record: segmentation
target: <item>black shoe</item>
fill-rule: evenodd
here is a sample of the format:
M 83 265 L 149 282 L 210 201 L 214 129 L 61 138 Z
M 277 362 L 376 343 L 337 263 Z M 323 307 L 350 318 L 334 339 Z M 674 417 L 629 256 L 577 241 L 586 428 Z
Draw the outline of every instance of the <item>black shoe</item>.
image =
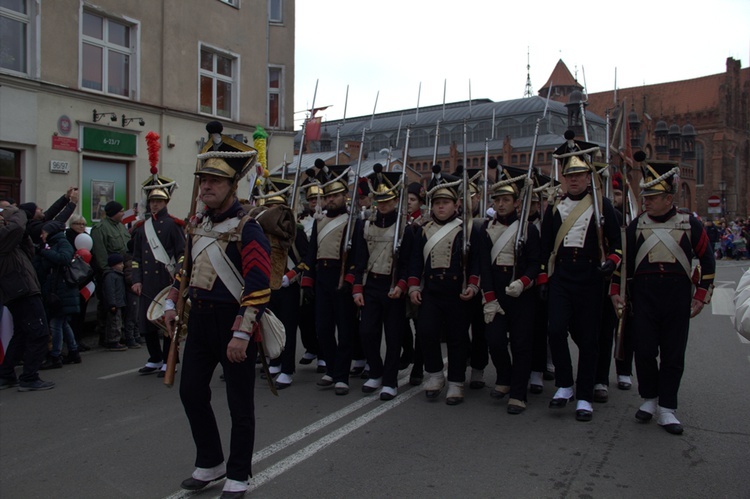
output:
M 327 376 L 324 376 L 319 380 L 316 383 L 317 386 L 326 388 L 334 385 L 334 381 L 331 377 L 326 375 Z
M 409 380 L 409 384 L 412 386 L 418 386 L 422 384 L 423 380 L 423 375 L 411 374 Z
M 362 392 L 366 394 L 369 394 L 374 392 L 379 389 L 381 388 L 379 387 L 373 387 L 365 385 L 364 384 L 361 388 Z
M 495 399 L 499 400 L 504 398 L 508 393 L 504 392 L 501 391 L 493 388 L 490 393 L 490 396 Z
M 543 386 L 541 385 L 540 385 L 533 384 L 529 385 L 529 392 L 533 394 L 541 394 L 543 391 Z
M 342 386 L 335 386 L 334 391 L 336 395 L 347 395 L 349 392 L 349 386 L 343 383 L 340 383 L 340 384 Z M 337 382 L 336 385 L 339 385 Z
M 632 385 L 631 383 L 623 382 L 618 382 L 618 389 L 623 390 L 630 390 Z
M 608 391 L 599 389 L 598 390 L 594 390 L 593 398 L 593 402 L 598 403 L 606 403 L 608 400 Z
M 507 408 L 507 413 L 512 415 L 516 415 L 520 414 L 526 410 L 526 408 L 518 405 L 513 404 L 515 405 L 508 405 Z
M 653 414 L 650 413 L 639 409 L 636 413 L 635 416 L 636 420 L 643 423 L 649 422 L 653 418 Z
M 352 367 L 349 374 L 352 376 L 357 376 L 361 375 L 364 371 L 365 370 L 365 366 L 361 366 L 359 367 Z
M 83 352 L 90 351 L 91 349 L 90 347 L 85 344 L 81 343 L 78 343 L 78 352 Z
M 73 351 L 68 353 L 68 355 L 63 358 L 62 361 L 63 364 L 80 364 L 82 361 L 80 356 L 79 351 Z
M 682 425 L 678 423 L 673 424 L 659 425 L 664 428 L 664 430 L 671 434 L 676 435 L 680 435 L 684 432 Z
M 14 378 L 0 378 L 0 390 L 4 390 L 3 389 L 16 387 L 20 384 L 19 383 L 18 379 Z
M 469 388 L 472 389 L 480 389 L 485 388 L 486 384 L 484 381 L 471 381 L 469 384 Z
M 360 375 L 360 379 L 362 379 L 366 380 L 370 378 L 370 371 L 368 370 L 364 370 Z
M 578 409 L 580 410 L 576 410 L 576 420 L 579 421 L 583 422 L 587 422 L 592 420 L 592 411 L 585 410 L 583 409 Z
M 144 366 L 137 371 L 141 375 L 147 375 L 155 373 L 160 370 L 160 368 Z
M 278 390 L 282 390 L 291 386 L 291 383 L 287 383 L 275 382 L 275 388 Z
M 50 356 L 43 362 L 39 369 L 41 370 L 45 370 L 62 368 L 63 364 L 60 357 L 52 357 Z
M 389 401 L 394 399 L 396 397 L 395 396 L 389 393 L 385 392 L 381 392 L 379 397 L 381 401 Z
M 158 378 L 164 378 L 165 376 L 166 371 L 160 370 L 158 374 L 157 375 Z
M 238 499 L 244 497 L 247 491 L 239 491 L 235 492 L 227 491 L 222 491 L 222 493 L 219 499 Z
M 303 356 L 299 361 L 299 364 L 303 365 L 307 365 L 311 364 L 313 360 L 315 360 L 316 357 L 311 358 L 307 358 Z
M 549 406 L 549 408 L 556 409 L 560 409 L 565 408 L 567 404 L 569 401 L 573 401 L 576 397 L 572 396 L 569 398 L 554 398 L 550 401 Z
M 223 474 L 222 475 L 212 480 L 206 481 L 196 479 L 191 476 L 190 478 L 183 480 L 181 484 L 181 488 L 188 490 L 194 491 L 203 489 L 211 483 L 220 480 L 227 475 Z
M 555 379 L 555 373 L 551 371 L 545 370 L 543 374 L 543 380 L 545 380 L 550 381 Z
M 55 387 L 55 383 L 50 381 L 45 381 L 38 379 L 34 381 L 20 381 L 18 386 L 17 391 L 21 392 L 34 391 L 40 391 L 47 390 L 51 389 Z
M 318 365 L 316 368 L 316 373 L 319 374 L 325 374 L 327 371 L 327 367 L 323 365 Z

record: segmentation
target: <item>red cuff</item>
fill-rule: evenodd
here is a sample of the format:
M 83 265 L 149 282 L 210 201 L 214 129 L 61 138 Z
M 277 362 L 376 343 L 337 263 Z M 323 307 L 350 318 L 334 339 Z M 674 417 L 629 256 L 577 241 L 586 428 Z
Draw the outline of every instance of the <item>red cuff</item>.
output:
M 621 258 L 616 254 L 613 253 L 608 255 L 607 259 L 613 261 L 611 262 L 615 263 L 616 268 L 619 267 L 620 261 L 621 263 Z
M 694 299 L 705 303 L 706 296 L 708 291 L 706 289 L 702 288 L 696 288 L 693 298 Z
M 616 283 L 612 282 L 610 285 L 609 290 L 609 296 L 619 295 L 620 293 L 620 285 Z
M 468 285 L 474 285 L 478 287 L 479 285 L 479 276 L 474 275 L 470 275 L 468 281 Z
M 530 279 L 526 276 L 522 276 L 520 279 L 524 287 L 524 289 L 528 289 L 532 283 L 531 279 Z
M 237 315 L 234 322 L 231 330 L 232 332 L 240 330 L 241 325 L 243 320 L 243 316 L 242 315 Z
M 406 293 L 408 288 L 407 285 L 406 280 L 405 282 L 402 278 L 401 280 L 399 280 L 396 286 L 402 290 L 402 292 Z
M 490 291 L 485 293 L 484 292 L 484 296 L 485 302 L 489 303 L 490 302 L 496 300 L 495 292 L 494 291 Z
M 420 286 L 420 279 L 416 277 L 409 277 L 407 281 L 407 283 L 409 287 L 416 286 Z
M 309 288 L 313 287 L 314 281 L 311 277 L 305 276 L 304 275 L 301 281 L 301 287 L 308 288 Z
M 297 272 L 293 270 L 289 270 L 289 271 L 285 273 L 285 276 L 291 281 L 296 277 L 297 273 Z
M 363 294 L 363 285 L 359 284 L 357 284 L 353 286 L 352 292 L 353 296 L 355 294 Z
M 355 281 L 354 275 L 350 273 L 351 274 L 346 274 L 344 281 L 345 281 L 352 285 L 354 284 L 354 279 Z
M 537 277 L 537 279 L 536 280 L 538 285 L 545 284 L 548 282 L 548 278 L 547 273 L 540 273 Z

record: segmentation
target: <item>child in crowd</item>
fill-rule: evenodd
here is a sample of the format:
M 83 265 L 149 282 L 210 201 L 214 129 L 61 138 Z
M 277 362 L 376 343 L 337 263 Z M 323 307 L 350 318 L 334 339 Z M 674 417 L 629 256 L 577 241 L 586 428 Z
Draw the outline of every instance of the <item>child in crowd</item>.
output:
M 129 348 L 120 342 L 122 334 L 123 328 L 122 316 L 123 310 L 126 306 L 126 297 L 125 280 L 123 272 L 124 268 L 124 257 L 120 254 L 110 254 L 108 257 L 108 264 L 110 270 L 105 271 L 103 279 L 105 304 L 108 311 L 106 322 L 106 330 L 105 335 L 106 339 L 105 347 L 110 351 L 125 351 Z

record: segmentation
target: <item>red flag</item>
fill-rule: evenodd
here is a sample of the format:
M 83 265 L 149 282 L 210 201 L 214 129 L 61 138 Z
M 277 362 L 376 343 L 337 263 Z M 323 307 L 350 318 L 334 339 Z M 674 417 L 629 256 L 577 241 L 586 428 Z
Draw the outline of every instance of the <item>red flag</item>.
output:
M 135 209 L 130 209 L 126 211 L 125 211 L 122 218 L 121 223 L 125 225 L 132 222 L 136 220 L 137 214 Z
M 90 282 L 84 287 L 80 290 L 80 294 L 84 297 L 84 301 L 88 301 L 92 295 L 93 295 L 96 288 L 94 281 Z
M 315 141 L 320 140 L 321 130 L 321 117 L 312 118 L 308 121 L 307 126 L 307 139 L 311 141 Z

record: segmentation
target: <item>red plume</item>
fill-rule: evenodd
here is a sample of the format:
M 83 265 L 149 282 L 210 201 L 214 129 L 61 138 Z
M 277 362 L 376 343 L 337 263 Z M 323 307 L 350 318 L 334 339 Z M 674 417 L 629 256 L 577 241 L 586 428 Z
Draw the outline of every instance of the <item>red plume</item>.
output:
M 146 136 L 149 160 L 150 166 L 151 164 L 150 172 L 155 175 L 158 173 L 159 151 L 161 147 L 159 140 L 160 138 L 159 134 L 153 131 L 149 131 Z

